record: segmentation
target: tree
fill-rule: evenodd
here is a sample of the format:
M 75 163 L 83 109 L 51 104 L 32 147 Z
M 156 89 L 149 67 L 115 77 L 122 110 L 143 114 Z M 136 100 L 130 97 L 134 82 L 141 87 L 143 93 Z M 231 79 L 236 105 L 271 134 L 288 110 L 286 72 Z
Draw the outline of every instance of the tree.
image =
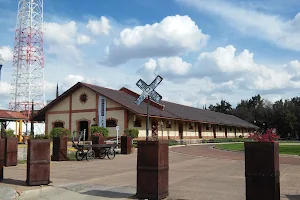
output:
M 223 113 L 227 114 L 231 114 L 232 109 L 232 105 L 228 102 L 224 100 L 221 100 L 220 104 L 218 103 L 217 102 L 216 106 L 211 105 L 209 106 L 209 110 Z

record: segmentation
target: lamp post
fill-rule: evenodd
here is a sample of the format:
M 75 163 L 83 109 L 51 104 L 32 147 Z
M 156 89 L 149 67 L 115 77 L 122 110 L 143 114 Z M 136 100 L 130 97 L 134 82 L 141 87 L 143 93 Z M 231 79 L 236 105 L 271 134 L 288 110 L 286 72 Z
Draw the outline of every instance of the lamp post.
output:
M 1 80 L 1 71 L 4 64 L 4 60 L 1 55 L 0 53 L 0 82 Z

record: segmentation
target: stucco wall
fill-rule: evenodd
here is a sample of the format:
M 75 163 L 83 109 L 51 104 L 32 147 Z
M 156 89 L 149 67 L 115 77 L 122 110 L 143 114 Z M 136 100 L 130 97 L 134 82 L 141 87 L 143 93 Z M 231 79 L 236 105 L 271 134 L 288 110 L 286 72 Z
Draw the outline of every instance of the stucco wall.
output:
M 82 87 L 81 87 L 72 94 L 72 110 L 92 109 L 96 109 L 96 93 L 88 88 Z M 88 98 L 87 102 L 83 104 L 84 103 L 81 103 L 79 99 L 80 99 L 80 95 L 84 93 L 87 94 Z
M 62 114 L 48 114 L 48 119 L 47 123 L 48 129 L 48 133 L 50 133 L 53 127 L 52 128 L 52 123 L 56 121 L 60 121 L 64 122 L 64 128 L 69 128 L 69 115 L 68 113 L 64 113 Z
M 124 110 L 109 110 L 106 115 L 108 120 L 108 118 L 113 118 L 117 120 L 117 124 L 119 127 L 119 136 L 123 134 L 124 132 L 124 125 L 125 127 L 124 118 L 124 112 L 127 112 Z M 117 132 L 115 127 L 107 127 L 107 128 L 109 131 L 109 136 L 114 137 L 117 135 Z M 112 103 L 114 102 L 110 100 L 109 102 Z M 110 106 L 112 105 L 111 103 Z M 110 108 L 112 108 L 111 106 Z
M 118 108 L 116 107 L 120 108 L 118 107 L 123 107 L 123 106 L 116 102 L 110 99 L 107 99 L 107 100 L 106 104 L 107 103 L 106 107 L 109 108 Z
M 72 121 L 71 130 L 74 131 L 79 131 L 77 130 L 77 126 L 76 122 L 81 121 L 86 121 L 90 122 L 89 127 L 89 133 L 90 131 L 90 126 L 94 123 L 93 119 L 96 118 L 96 112 L 82 112 L 78 113 L 72 113 Z

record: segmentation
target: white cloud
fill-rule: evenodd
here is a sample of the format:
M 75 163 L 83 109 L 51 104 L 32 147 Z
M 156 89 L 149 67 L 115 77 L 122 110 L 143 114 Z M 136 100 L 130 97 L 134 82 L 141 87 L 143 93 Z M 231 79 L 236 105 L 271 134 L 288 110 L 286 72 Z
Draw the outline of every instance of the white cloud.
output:
M 160 58 L 156 60 L 152 59 L 148 59 L 150 60 L 144 64 L 138 71 L 138 73 L 139 73 L 145 77 L 150 77 L 148 78 L 152 79 L 154 75 L 161 75 L 165 77 L 180 76 L 187 74 L 191 67 L 191 64 L 184 61 L 179 57 L 169 57 L 167 58 L 163 57 L 165 58 Z
M 191 71 L 191 75 L 203 77 L 207 76 L 211 77 L 213 81 L 218 82 L 234 81 L 237 84 L 244 88 L 260 90 L 280 89 L 291 86 L 291 81 L 292 75 L 289 74 L 282 68 L 267 67 L 263 65 L 254 62 L 254 54 L 245 49 L 242 53 L 236 55 L 236 50 L 234 46 L 230 45 L 224 47 L 218 47 L 215 51 L 211 52 L 204 52 L 200 54 L 196 63 L 193 70 Z
M 219 16 L 227 23 L 232 27 L 236 29 L 245 34 L 255 36 L 257 37 L 273 43 L 281 47 L 293 50 L 300 51 L 300 40 L 299 36 L 300 32 L 300 13 L 297 14 L 294 19 L 290 20 L 286 20 L 277 15 L 273 15 L 264 13 L 253 9 L 248 6 L 243 7 L 235 5 L 227 1 L 215 0 L 176 0 L 188 6 L 198 9 L 201 13 L 205 12 Z
M 94 35 L 101 35 L 99 34 L 109 35 L 109 30 L 110 32 L 111 26 L 109 21 L 106 17 L 102 16 L 99 20 L 89 20 L 87 26 L 86 24 L 86 28 L 90 30 Z
M 100 78 L 87 78 L 81 75 L 77 75 L 71 74 L 64 78 L 64 79 L 62 83 L 63 88 L 62 86 L 63 91 L 67 90 L 68 89 L 74 85 L 79 82 L 82 82 L 96 85 L 105 87 L 109 87 L 110 85 L 104 80 Z
M 9 46 L 3 46 L 1 47 L 0 45 L 0 55 L 2 55 L 2 59 L 3 58 L 5 62 L 9 62 L 13 60 L 13 51 L 11 47 Z
M 285 65 L 284 66 L 284 67 L 286 70 L 287 71 L 291 74 L 296 74 L 297 76 L 300 72 L 300 62 L 297 60 L 293 60 L 295 61 L 292 61 L 289 63 Z
M 108 54 L 105 63 L 112 66 L 121 64 L 131 59 L 138 58 L 173 56 L 190 51 L 196 51 L 205 46 L 209 36 L 202 33 L 201 31 L 192 19 L 188 16 L 181 16 L 177 15 L 175 16 L 169 16 L 163 19 L 161 22 L 150 25 L 148 24 L 144 26 L 137 26 L 133 28 L 125 28 L 120 34 L 119 38 L 115 40 L 113 44 L 107 49 Z
M 79 34 L 77 37 L 77 43 L 80 44 L 87 44 L 91 42 L 91 38 L 88 36 L 83 34 Z
M 45 32 L 44 37 L 46 42 L 47 41 L 49 43 L 62 44 L 60 43 L 67 44 L 73 44 L 75 40 L 76 42 L 77 29 L 77 25 L 75 21 L 69 21 L 71 22 L 61 24 L 52 22 L 45 22 L 44 24 Z

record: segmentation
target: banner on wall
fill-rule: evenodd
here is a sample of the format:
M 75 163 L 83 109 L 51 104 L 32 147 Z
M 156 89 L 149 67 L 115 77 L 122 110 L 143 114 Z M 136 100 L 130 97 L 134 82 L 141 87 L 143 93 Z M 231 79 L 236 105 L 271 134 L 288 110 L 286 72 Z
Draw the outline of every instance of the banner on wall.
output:
M 98 108 L 99 122 L 98 121 L 99 126 L 107 128 L 106 127 L 106 98 L 102 96 L 99 95 L 99 99 L 98 106 L 99 104 Z

